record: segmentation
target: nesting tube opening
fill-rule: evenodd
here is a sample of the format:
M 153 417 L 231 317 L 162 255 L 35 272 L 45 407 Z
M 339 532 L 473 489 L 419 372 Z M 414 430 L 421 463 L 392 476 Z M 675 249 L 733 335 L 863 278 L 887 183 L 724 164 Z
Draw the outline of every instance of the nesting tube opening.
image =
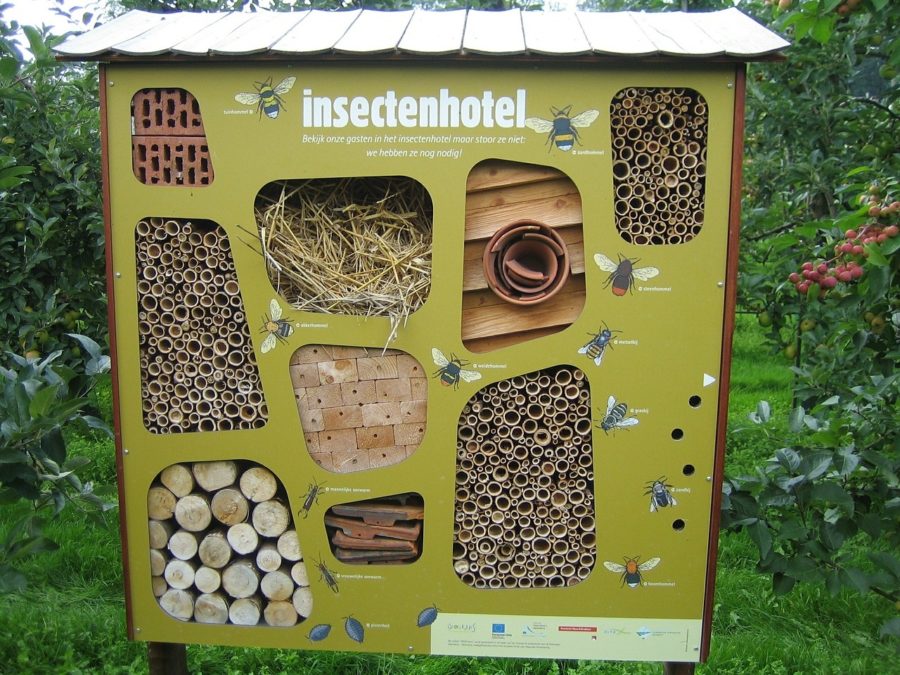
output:
M 488 286 L 497 296 L 510 303 L 521 305 L 537 304 L 554 296 L 565 284 L 569 275 L 569 257 L 565 242 L 551 227 L 537 221 L 521 220 L 505 225 L 495 233 L 486 246 L 483 257 L 483 269 Z

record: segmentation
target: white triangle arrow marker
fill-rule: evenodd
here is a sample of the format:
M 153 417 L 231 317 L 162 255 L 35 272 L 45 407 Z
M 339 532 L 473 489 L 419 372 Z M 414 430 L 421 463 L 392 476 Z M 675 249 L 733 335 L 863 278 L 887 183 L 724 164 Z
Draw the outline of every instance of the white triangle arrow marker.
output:
M 703 376 L 703 386 L 706 387 L 716 382 L 716 378 L 711 375 L 704 373 Z

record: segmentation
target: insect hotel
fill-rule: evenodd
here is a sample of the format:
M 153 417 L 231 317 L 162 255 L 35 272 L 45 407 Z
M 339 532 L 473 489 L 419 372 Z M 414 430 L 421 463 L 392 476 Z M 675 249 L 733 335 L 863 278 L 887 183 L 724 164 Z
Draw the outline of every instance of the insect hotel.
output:
M 99 61 L 110 310 L 128 625 L 131 638 L 161 643 L 200 643 L 382 652 L 695 662 L 706 657 L 709 647 L 736 268 L 745 61 L 775 57 L 786 43 L 736 10 L 697 14 L 377 11 L 160 15 L 134 11 L 57 47 L 61 59 Z

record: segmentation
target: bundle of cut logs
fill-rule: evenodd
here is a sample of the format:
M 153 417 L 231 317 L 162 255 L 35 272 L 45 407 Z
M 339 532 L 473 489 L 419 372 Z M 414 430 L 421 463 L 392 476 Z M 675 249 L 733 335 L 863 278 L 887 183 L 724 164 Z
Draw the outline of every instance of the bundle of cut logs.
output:
M 312 599 L 307 570 L 283 486 L 275 475 L 265 467 L 251 462 L 214 461 L 172 465 L 160 472 L 148 492 L 150 563 L 152 590 L 163 610 L 179 620 L 222 624 L 291 626 L 311 615 Z
M 417 559 L 421 553 L 422 527 L 424 508 L 422 499 L 419 495 L 408 493 L 374 500 L 335 505 L 326 512 L 325 523 L 330 535 L 333 553 L 338 560 L 352 564 L 393 563 L 406 564 Z

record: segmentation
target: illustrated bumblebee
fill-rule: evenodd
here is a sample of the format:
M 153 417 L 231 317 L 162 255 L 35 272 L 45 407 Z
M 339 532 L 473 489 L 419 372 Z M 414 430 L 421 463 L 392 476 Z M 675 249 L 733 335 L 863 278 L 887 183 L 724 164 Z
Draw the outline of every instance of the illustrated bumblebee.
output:
M 278 117 L 280 110 L 285 107 L 281 96 L 287 93 L 294 85 L 297 77 L 289 77 L 284 79 L 276 86 L 272 87 L 272 78 L 268 77 L 265 81 L 255 83 L 256 92 L 244 92 L 234 95 L 236 101 L 245 105 L 257 105 L 261 117 L 264 112 L 268 118 L 274 119 Z
M 587 128 L 599 117 L 600 113 L 597 109 L 589 109 L 572 117 L 570 114 L 572 107 L 571 105 L 561 109 L 550 107 L 554 119 L 550 120 L 537 117 L 530 117 L 525 120 L 525 125 L 536 132 L 548 134 L 547 143 L 555 146 L 563 151 L 569 151 L 576 142 L 581 143 L 577 128 Z

